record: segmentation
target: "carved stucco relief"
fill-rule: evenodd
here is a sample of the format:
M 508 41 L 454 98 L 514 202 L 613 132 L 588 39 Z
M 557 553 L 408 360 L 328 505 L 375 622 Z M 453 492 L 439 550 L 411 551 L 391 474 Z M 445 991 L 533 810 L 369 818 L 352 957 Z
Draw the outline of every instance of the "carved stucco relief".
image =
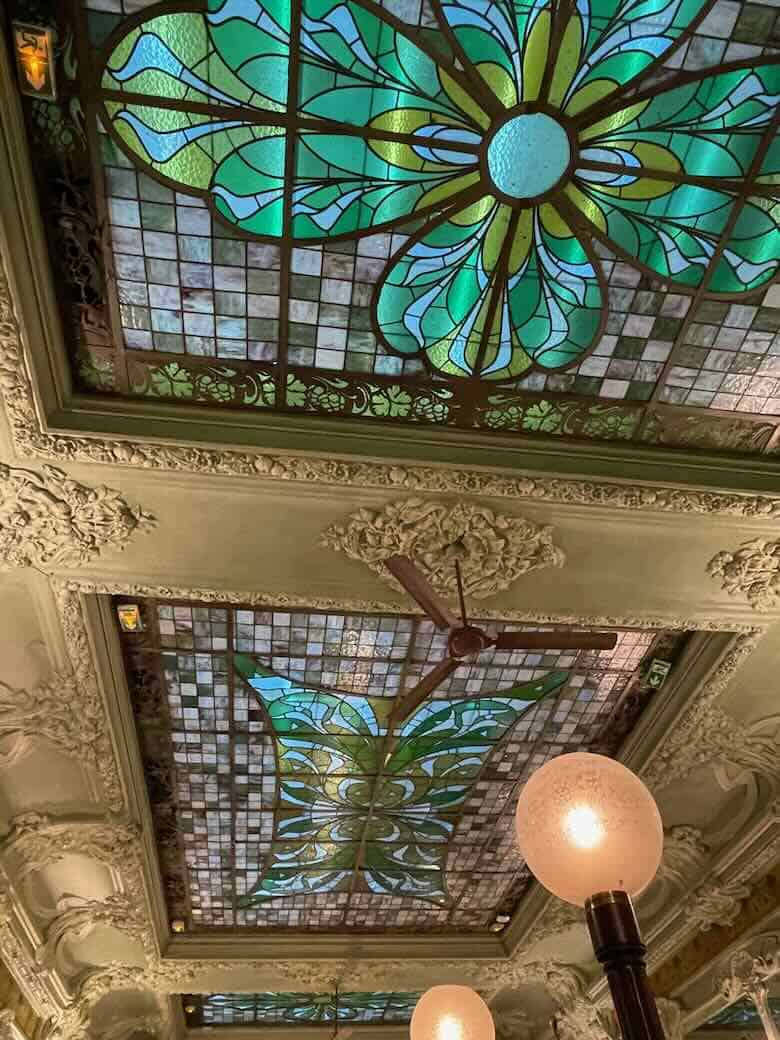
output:
M 727 970 L 715 979 L 715 988 L 724 999 L 730 1004 L 747 996 L 753 999 L 766 990 L 767 983 L 780 973 L 780 935 L 762 936 L 759 941 L 764 952 L 754 952 L 749 949 L 738 950 L 729 959 Z M 757 944 L 754 938 L 750 946 Z
M 685 779 L 697 768 L 720 761 L 731 763 L 736 767 L 774 776 L 776 772 L 776 746 L 767 738 L 758 739 L 752 731 L 716 705 L 716 701 L 723 694 L 736 673 L 756 647 L 761 635 L 755 632 L 740 635 L 701 690 L 694 704 L 685 712 L 641 773 L 644 780 L 655 792 L 673 783 Z
M 0 391 L 17 451 L 22 457 L 72 462 L 124 465 L 150 469 L 248 477 L 261 476 L 274 480 L 391 489 L 403 491 L 534 500 L 644 511 L 718 515 L 775 520 L 780 516 L 780 497 L 688 490 L 667 486 L 642 487 L 637 485 L 583 480 L 505 476 L 483 470 L 286 456 L 250 451 L 158 444 L 49 433 L 42 431 L 25 362 L 22 338 L 5 269 L 0 265 Z
M 663 853 L 662 859 L 657 876 L 659 880 L 670 882 L 683 890 L 688 888 L 695 879 L 702 876 L 702 872 L 710 853 L 709 846 L 704 842 L 702 833 L 699 828 L 687 825 L 676 825 L 665 831 Z
M 122 550 L 133 532 L 150 530 L 156 522 L 152 516 L 126 502 L 119 491 L 103 486 L 92 488 L 71 479 L 60 470 L 48 465 L 38 472 L 13 467 L 0 463 L 0 569 L 23 567 L 75 566 L 89 562 L 107 548 Z
M 712 558 L 707 567 L 707 574 L 716 579 L 720 579 L 722 588 L 731 596 L 744 597 L 755 610 L 760 611 L 772 609 L 780 604 L 780 539 L 771 540 L 758 538 L 744 543 L 734 551 L 721 551 Z
M 466 501 L 448 503 L 427 501 L 420 498 L 407 498 L 390 504 L 379 510 L 360 509 L 344 523 L 330 526 L 323 534 L 321 544 L 364 564 L 397 591 L 404 591 L 385 567 L 386 558 L 398 554 L 411 557 L 439 593 L 447 597 L 457 596 L 455 562 L 460 564 L 465 594 L 472 599 L 485 599 L 508 588 L 522 575 L 541 568 L 564 566 L 565 553 L 553 543 L 553 527 L 536 524 L 524 517 L 498 513 L 485 506 Z
M 0 753 L 0 770 L 12 766 L 40 740 L 48 741 L 59 750 L 72 755 L 81 763 L 91 769 L 102 787 L 109 807 L 115 811 L 120 810 L 123 799 L 113 750 L 106 723 L 105 713 L 95 682 L 80 682 L 75 672 L 56 672 L 51 677 L 29 690 L 13 688 L 0 681 L 0 737 L 16 738 L 5 753 Z

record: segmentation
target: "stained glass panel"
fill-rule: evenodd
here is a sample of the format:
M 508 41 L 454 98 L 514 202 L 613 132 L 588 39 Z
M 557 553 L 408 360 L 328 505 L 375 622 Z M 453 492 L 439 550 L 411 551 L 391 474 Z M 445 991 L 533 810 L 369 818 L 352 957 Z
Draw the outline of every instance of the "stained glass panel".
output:
M 747 998 L 731 1005 L 716 1014 L 704 1024 L 703 1029 L 712 1028 L 718 1029 L 727 1028 L 742 1029 L 749 1028 L 762 1029 L 761 1020 L 754 1002 Z M 780 1022 L 780 997 L 769 997 L 768 1001 L 770 1012 L 777 1022 Z
M 309 993 L 279 992 L 272 993 L 238 994 L 233 993 L 184 996 L 183 1000 L 188 1026 L 255 1025 L 314 1025 L 338 1022 L 376 1025 L 408 1022 L 421 993 L 417 992 L 369 992 Z
M 647 442 L 669 405 L 760 414 L 771 436 L 744 437 L 745 451 L 774 451 L 780 417 L 776 275 L 779 262 L 777 129 L 780 42 L 776 7 L 765 1 L 737 6 L 730 0 L 584 0 L 579 4 L 454 0 L 304 0 L 217 0 L 207 5 L 84 0 L 84 22 L 71 25 L 65 7 L 43 1 L 61 40 L 90 39 L 77 56 L 73 41 L 58 55 L 62 99 L 55 106 L 24 99 L 41 185 L 53 209 L 44 215 L 59 273 L 78 386 L 91 391 L 261 412 L 277 410 L 502 432 Z M 694 312 L 724 303 L 754 312 L 751 324 L 717 329 L 730 346 L 700 353 Z M 588 413 L 594 397 L 627 404 L 603 422 Z
M 465 663 L 401 724 L 388 731 L 388 721 L 396 696 L 411 689 L 446 654 L 446 639 L 427 620 L 403 615 L 371 615 L 147 602 L 141 605 L 147 631 L 122 637 L 141 743 L 146 762 L 172 917 L 182 917 L 190 929 L 227 925 L 278 928 L 444 931 L 485 931 L 500 913 L 511 913 L 528 884 L 528 873 L 514 846 L 513 807 L 518 787 L 530 771 L 555 754 L 587 746 L 614 753 L 626 729 L 610 729 L 619 703 L 633 690 L 639 707 L 652 695 L 642 680 L 642 663 L 652 654 L 675 656 L 677 641 L 668 634 L 623 630 L 611 652 L 485 652 Z M 490 633 L 505 629 L 507 624 L 483 623 Z

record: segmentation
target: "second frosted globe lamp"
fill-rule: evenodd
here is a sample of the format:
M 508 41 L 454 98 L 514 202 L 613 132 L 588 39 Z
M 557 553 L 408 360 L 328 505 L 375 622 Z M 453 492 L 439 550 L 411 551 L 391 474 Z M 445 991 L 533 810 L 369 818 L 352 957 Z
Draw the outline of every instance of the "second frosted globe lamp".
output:
M 495 1040 L 495 1030 L 490 1008 L 472 988 L 456 985 L 441 985 L 432 987 L 421 996 L 415 1007 L 410 1026 L 410 1040 Z
M 559 898 L 582 907 L 596 893 L 618 890 L 634 898 L 644 890 L 656 874 L 663 850 L 663 830 L 661 818 L 652 795 L 638 777 L 619 762 L 601 755 L 577 752 L 552 759 L 532 774 L 521 792 L 516 811 L 517 842 L 529 869 L 541 884 Z

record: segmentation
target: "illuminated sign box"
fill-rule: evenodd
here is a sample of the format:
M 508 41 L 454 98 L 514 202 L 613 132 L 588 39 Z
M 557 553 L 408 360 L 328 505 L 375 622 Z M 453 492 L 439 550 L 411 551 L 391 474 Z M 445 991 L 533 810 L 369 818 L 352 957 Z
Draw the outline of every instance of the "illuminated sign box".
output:
M 56 94 L 54 59 L 54 30 L 17 22 L 13 22 L 15 60 L 20 89 L 23 94 L 46 100 L 55 100 Z

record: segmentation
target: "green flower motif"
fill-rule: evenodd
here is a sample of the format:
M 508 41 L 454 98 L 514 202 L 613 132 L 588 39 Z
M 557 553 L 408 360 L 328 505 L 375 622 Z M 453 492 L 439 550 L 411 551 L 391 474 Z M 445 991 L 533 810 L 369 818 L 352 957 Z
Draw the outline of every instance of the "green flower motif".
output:
M 775 132 L 780 82 L 778 59 L 680 75 L 660 88 L 650 77 L 709 11 L 714 0 L 432 0 L 440 26 L 457 61 L 426 51 L 415 33 L 368 0 L 210 0 L 202 8 L 149 15 L 117 33 L 101 76 L 106 127 L 137 162 L 169 184 L 203 197 L 221 218 L 251 236 L 307 242 L 363 236 L 419 218 L 424 222 L 389 262 L 374 294 L 375 321 L 388 348 L 405 357 L 422 355 L 432 369 L 447 376 L 503 380 L 576 365 L 599 339 L 606 311 L 606 285 L 592 242 L 597 239 L 641 269 L 690 291 L 701 288 L 712 294 L 746 293 L 768 283 L 780 264 L 780 236 L 777 222 L 780 143 Z

